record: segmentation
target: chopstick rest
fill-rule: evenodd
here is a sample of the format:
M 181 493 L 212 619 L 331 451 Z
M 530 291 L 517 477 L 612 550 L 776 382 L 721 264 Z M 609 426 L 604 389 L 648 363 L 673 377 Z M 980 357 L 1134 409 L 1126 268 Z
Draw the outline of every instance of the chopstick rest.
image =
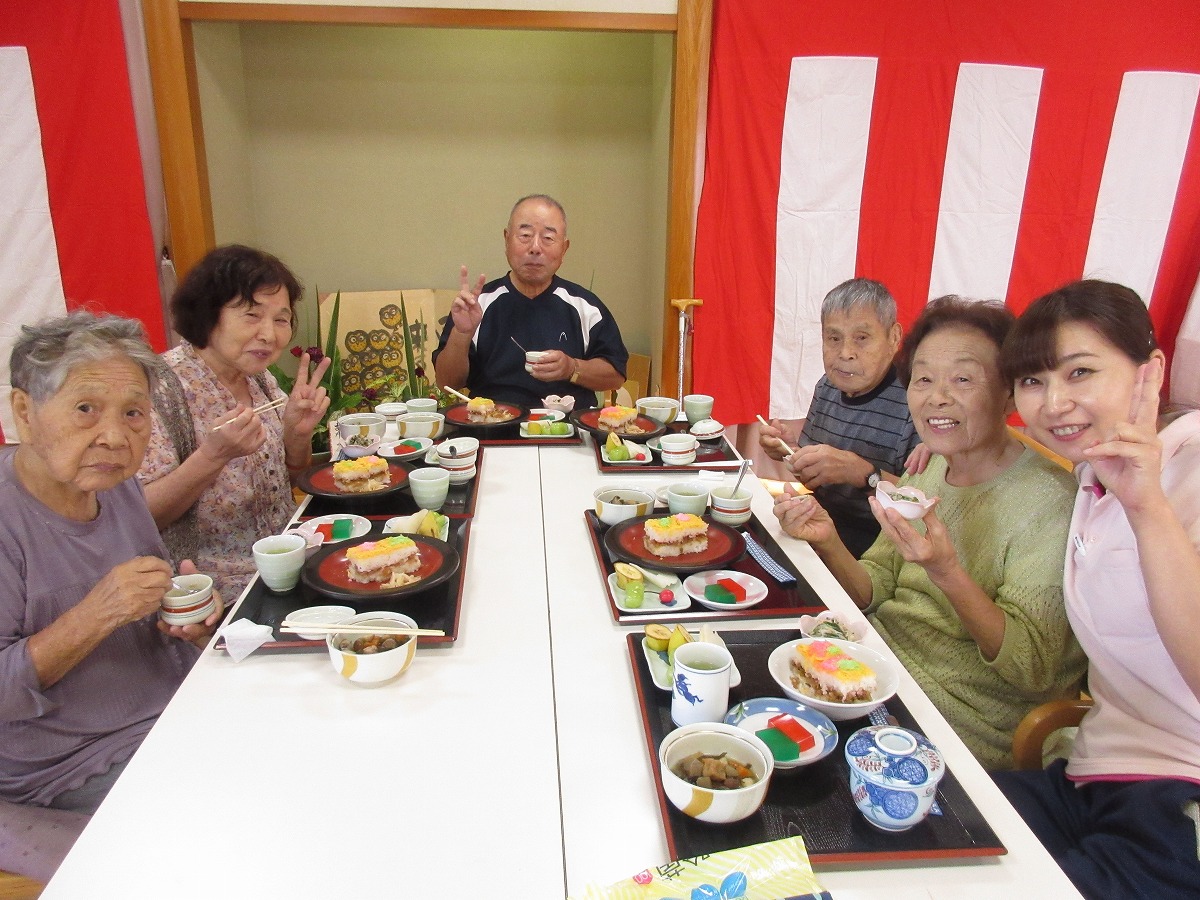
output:
M 796 583 L 797 579 L 770 556 L 766 550 L 748 533 L 743 534 L 747 551 L 771 577 L 781 584 L 789 584 Z

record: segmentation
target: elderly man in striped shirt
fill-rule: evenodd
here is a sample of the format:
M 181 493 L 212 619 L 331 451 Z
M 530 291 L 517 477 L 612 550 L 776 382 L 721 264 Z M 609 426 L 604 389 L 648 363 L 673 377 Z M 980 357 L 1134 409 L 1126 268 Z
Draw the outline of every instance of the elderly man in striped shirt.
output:
M 784 461 L 794 475 L 810 489 L 830 515 L 845 546 L 858 557 L 875 541 L 880 529 L 866 502 L 881 478 L 894 482 L 904 470 L 905 460 L 919 441 L 909 412 L 905 389 L 899 382 L 892 362 L 902 337 L 894 298 L 882 283 L 858 277 L 836 286 L 824 298 L 821 311 L 824 376 L 818 381 L 809 410 L 796 438 L 778 419 L 760 431 L 760 444 L 772 458 Z M 788 457 L 778 439 L 800 447 Z

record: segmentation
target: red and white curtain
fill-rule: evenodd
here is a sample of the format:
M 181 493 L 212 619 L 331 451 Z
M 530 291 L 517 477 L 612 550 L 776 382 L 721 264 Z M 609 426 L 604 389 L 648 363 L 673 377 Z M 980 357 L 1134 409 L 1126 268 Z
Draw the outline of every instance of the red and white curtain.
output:
M 749 422 L 760 412 L 791 419 L 804 416 L 821 367 L 819 318 L 820 301 L 830 288 L 851 276 L 873 277 L 890 286 L 907 325 L 931 297 L 947 293 L 1006 300 L 1017 312 L 1045 291 L 1087 275 L 1126 283 L 1146 298 L 1168 356 L 1176 351 L 1175 390 L 1200 403 L 1200 302 L 1186 315 L 1200 276 L 1200 5 L 1191 0 L 1108 0 L 1049 4 L 1035 0 L 864 0 L 836 3 L 716 0 L 704 181 L 697 219 L 695 294 L 706 302 L 695 314 L 694 389 L 716 395 L 724 422 Z
M 156 349 L 166 347 L 156 250 L 149 217 L 118 0 L 5 0 L 0 6 L 0 426 L 14 439 L 8 396 L 8 362 L 12 341 L 20 326 L 80 306 L 141 319 Z

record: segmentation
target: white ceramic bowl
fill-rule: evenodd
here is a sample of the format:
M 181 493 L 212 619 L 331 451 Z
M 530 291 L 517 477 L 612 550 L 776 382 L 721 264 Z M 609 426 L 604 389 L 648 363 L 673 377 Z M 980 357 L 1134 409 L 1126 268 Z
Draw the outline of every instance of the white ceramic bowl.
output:
M 549 395 L 542 399 L 544 407 L 554 410 L 562 411 L 565 415 L 573 410 L 575 402 L 575 397 L 570 395 Z
M 467 483 L 477 475 L 477 466 L 473 465 L 468 468 L 462 469 L 448 470 L 450 484 L 455 485 L 459 485 Z
M 461 468 L 467 465 L 473 465 L 477 457 L 480 445 L 479 439 L 472 437 L 455 437 L 444 441 L 436 446 L 440 465 L 449 468 Z
M 292 530 L 308 537 L 319 533 L 319 526 L 332 523 L 343 518 L 351 521 L 351 533 L 349 538 L 331 539 L 325 539 L 316 545 L 339 543 L 344 540 L 360 537 L 369 533 L 371 526 L 370 520 L 360 515 L 346 514 L 330 514 L 311 519 L 299 524 Z M 310 548 L 314 542 L 309 541 Z
M 159 615 L 162 620 L 169 625 L 180 626 L 202 622 L 216 609 L 216 600 L 213 596 L 213 578 L 203 574 L 177 575 L 173 579 L 173 587 L 165 594 L 161 603 Z
M 671 803 L 685 814 L 700 821 L 720 824 L 740 821 L 756 813 L 763 803 L 774 768 L 774 760 L 769 748 L 756 736 L 734 726 L 721 723 L 697 723 L 679 728 L 667 734 L 660 745 L 658 755 L 664 792 Z M 674 773 L 671 767 L 685 758 L 697 752 L 709 754 L 726 754 L 751 769 L 758 780 L 752 785 L 728 790 L 716 790 L 695 786 Z
M 735 495 L 732 486 L 727 487 L 723 486 L 714 488 L 710 493 L 712 518 L 719 523 L 735 527 L 746 523 L 752 516 L 751 504 L 752 500 L 752 493 L 747 489 L 740 487 Z
M 679 411 L 679 401 L 673 398 L 661 396 L 649 396 L 638 399 L 635 405 L 639 414 L 646 416 L 664 424 L 669 424 L 677 419 Z
M 541 362 L 548 355 L 549 351 L 527 351 L 525 355 L 525 370 L 531 374 L 533 364 Z
M 724 426 L 719 422 L 711 418 L 707 418 L 699 421 L 689 428 L 690 433 L 700 440 L 709 441 L 718 439 L 724 434 Z
M 821 626 L 829 622 L 836 623 L 847 636 L 845 640 L 859 642 L 865 637 L 867 630 L 865 625 L 852 623 L 847 616 L 827 610 L 815 616 L 801 615 L 799 624 L 802 636 L 807 637 L 842 639 L 833 634 L 824 634 L 820 633 Z
M 358 458 L 378 453 L 381 445 L 381 438 L 378 436 L 372 436 L 367 444 L 344 443 L 341 448 L 341 454 L 348 458 Z
M 818 639 L 802 638 L 782 644 L 771 653 L 768 660 L 769 673 L 787 696 L 822 712 L 833 721 L 848 721 L 865 716 L 892 697 L 898 689 L 899 677 L 898 665 L 877 651 L 858 643 L 835 640 L 828 641 L 839 647 L 848 655 L 873 669 L 876 676 L 876 689 L 870 701 L 850 703 L 840 703 L 810 696 L 792 685 L 790 663 L 795 654 L 795 648 L 802 643 L 809 643 Z
M 770 720 L 779 715 L 790 715 L 812 738 L 812 746 L 805 749 L 800 749 L 796 758 L 784 760 L 774 758 L 776 770 L 784 770 L 798 768 L 814 763 L 828 756 L 837 746 L 839 735 L 831 720 L 822 713 L 799 702 L 784 698 L 752 698 L 734 704 L 725 716 L 725 723 L 736 726 L 753 734 L 760 730 L 771 728 Z
M 647 515 L 653 510 L 655 496 L 644 489 L 628 486 L 611 486 L 598 489 L 593 494 L 595 502 L 594 508 L 597 516 L 604 523 L 612 525 L 630 518 Z
M 767 585 L 756 577 L 733 570 L 715 570 L 696 573 L 689 576 L 683 581 L 684 588 L 687 594 L 700 605 L 713 610 L 726 612 L 745 609 L 761 603 L 768 595 Z M 708 599 L 705 594 L 705 588 L 723 579 L 727 579 L 737 583 L 747 594 L 744 602 L 732 604 L 722 603 Z
M 680 452 L 670 452 L 664 449 L 661 454 L 663 465 L 682 466 L 689 465 L 695 461 L 697 455 L 695 450 Z
M 318 625 L 334 625 L 339 624 L 355 615 L 353 608 L 346 606 L 330 605 L 303 608 L 288 614 L 287 619 L 294 623 L 300 622 Z M 324 630 L 313 632 L 297 632 L 300 637 L 309 640 L 324 640 L 328 634 Z
M 847 740 L 844 752 L 849 768 L 849 783 L 853 802 L 871 825 L 888 832 L 903 832 L 920 823 L 929 813 L 945 770 L 941 754 L 922 734 L 886 724 L 860 728 Z
M 398 417 L 396 421 L 399 438 L 421 437 L 436 438 L 441 434 L 444 428 L 445 417 L 442 413 L 421 412 L 417 413 L 406 413 Z
M 424 437 L 410 437 L 403 440 L 415 442 L 418 446 L 414 448 L 405 446 L 399 441 L 383 443 L 379 446 L 378 454 L 382 457 L 392 459 L 402 459 L 415 458 L 426 453 L 433 444 L 433 439 Z
M 908 486 L 898 486 L 881 479 L 876 487 L 875 498 L 885 508 L 895 509 L 903 517 L 908 520 L 914 520 L 922 518 L 934 503 L 934 499 L 926 496 L 922 490 Z
M 338 641 L 359 636 L 335 633 L 327 635 L 326 642 L 328 651 L 333 668 L 344 678 L 357 684 L 379 684 L 397 677 L 405 672 L 413 662 L 417 641 L 416 637 L 408 637 L 394 649 L 371 654 L 361 654 L 339 649 Z M 349 616 L 342 624 L 376 624 L 384 626 L 417 628 L 417 623 L 408 616 L 388 611 L 378 611 Z
M 386 402 L 377 405 L 374 411 L 378 414 L 384 416 L 388 421 L 393 421 L 400 415 L 407 413 L 407 405 L 402 402 Z
M 382 439 L 386 427 L 387 421 L 384 416 L 377 413 L 349 413 L 338 418 L 336 422 L 338 432 L 343 441 L 347 441 L 352 437 L 356 435 Z

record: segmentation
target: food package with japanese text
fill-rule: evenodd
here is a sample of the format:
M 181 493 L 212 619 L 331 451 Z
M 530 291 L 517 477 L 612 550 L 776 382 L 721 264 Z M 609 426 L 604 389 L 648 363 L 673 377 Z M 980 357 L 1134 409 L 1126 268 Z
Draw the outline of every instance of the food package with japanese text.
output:
M 645 871 L 607 887 L 589 887 L 574 900 L 780 900 L 831 900 L 832 895 L 822 890 L 810 865 L 803 839 L 797 836 L 780 840 L 688 859 L 682 859 Z

